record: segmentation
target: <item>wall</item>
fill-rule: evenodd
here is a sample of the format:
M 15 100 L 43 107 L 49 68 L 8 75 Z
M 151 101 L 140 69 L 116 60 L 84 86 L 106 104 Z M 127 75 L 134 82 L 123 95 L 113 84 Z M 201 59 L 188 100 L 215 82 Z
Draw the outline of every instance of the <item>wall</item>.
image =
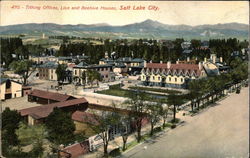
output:
M 6 84 L 4 83 L 0 85 L 0 99 L 3 100 L 5 99 L 5 92 Z
M 11 88 L 12 94 L 12 98 L 18 97 L 22 97 L 22 85 L 14 82 L 11 82 Z
M 84 133 L 84 136 L 89 137 L 94 135 L 95 133 L 89 126 L 88 124 L 82 122 L 76 121 L 74 121 L 75 127 L 76 128 L 75 132 L 78 133 Z

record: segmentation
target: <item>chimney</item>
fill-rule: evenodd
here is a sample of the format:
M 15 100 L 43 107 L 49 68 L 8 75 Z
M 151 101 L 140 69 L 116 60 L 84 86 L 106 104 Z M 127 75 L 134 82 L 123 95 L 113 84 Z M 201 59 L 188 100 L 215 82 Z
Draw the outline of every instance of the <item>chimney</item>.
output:
M 169 60 L 167 63 L 167 69 L 170 69 L 171 65 L 171 62 Z
M 163 63 L 161 59 L 160 64 L 162 64 Z
M 205 56 L 204 61 L 205 63 L 207 60 Z
M 190 60 L 189 56 L 188 58 L 187 56 L 187 62 L 191 61 Z
M 144 69 L 146 67 L 147 63 L 147 61 L 145 59 L 143 63 Z
M 176 62 L 176 64 L 179 64 L 179 58 Z
M 200 61 L 198 65 L 199 69 L 200 71 L 202 68 L 202 63 Z
M 224 58 L 220 57 L 220 62 L 223 63 L 223 59 Z
M 152 63 L 152 60 L 150 60 L 150 63 Z

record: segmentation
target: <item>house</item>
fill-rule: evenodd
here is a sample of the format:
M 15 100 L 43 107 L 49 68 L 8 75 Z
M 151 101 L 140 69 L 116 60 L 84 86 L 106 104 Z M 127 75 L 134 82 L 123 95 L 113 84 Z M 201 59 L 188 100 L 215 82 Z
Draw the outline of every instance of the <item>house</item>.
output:
M 202 63 L 196 64 L 182 64 L 177 62 L 176 64 L 171 64 L 171 62 L 163 63 L 145 63 L 145 65 L 141 73 L 140 79 L 141 79 L 143 85 L 150 86 L 173 87 L 171 88 L 185 88 L 187 85 L 188 81 L 195 79 L 202 78 L 207 76 L 205 69 L 203 67 Z
M 85 154 L 89 152 L 89 143 L 88 141 L 84 141 L 82 142 L 73 144 L 66 147 L 64 147 L 63 145 L 59 147 L 62 149 L 59 149 L 59 158 L 78 158 L 80 156 Z
M 89 65 L 83 62 L 82 62 L 77 65 L 73 67 L 73 78 L 77 78 L 76 81 L 77 79 L 79 83 L 83 84 L 83 80 L 81 79 L 82 75 L 83 72 L 89 70 L 94 70 L 100 73 L 101 76 L 104 82 L 114 81 L 115 80 L 113 70 L 112 72 L 112 68 L 113 66 L 108 64 L 96 65 Z M 88 80 L 87 78 L 86 80 Z
M 88 126 L 93 125 L 98 125 L 99 123 L 98 119 L 99 121 L 103 116 L 103 112 L 112 112 L 117 113 L 121 115 L 128 115 L 133 112 L 132 111 L 125 109 L 118 108 L 107 106 L 102 105 L 98 104 L 89 104 L 88 107 L 89 108 L 85 111 L 77 111 L 72 114 L 72 121 L 73 119 L 76 126 L 76 132 L 84 132 L 88 137 L 91 136 L 96 135 L 95 131 L 94 131 Z M 110 139 L 112 139 L 116 137 L 116 136 L 120 136 L 123 129 L 118 125 L 116 125 L 109 128 Z M 134 127 L 135 124 L 133 122 L 129 122 L 131 123 L 127 124 L 127 132 L 129 133 L 133 132 L 135 128 Z M 148 123 L 148 119 L 146 118 L 147 117 L 143 118 L 143 126 L 147 124 Z
M 215 65 L 221 74 L 222 73 L 226 73 L 230 71 L 230 66 L 229 66 L 224 62 L 222 57 L 217 58 L 216 54 L 211 54 L 209 59 L 205 58 L 204 59 L 204 63 L 206 63 L 206 64 L 210 63 L 210 65 Z
M 38 65 L 43 64 L 49 62 L 57 62 L 58 61 L 57 57 L 53 56 L 29 56 L 29 60 L 30 60 L 34 63 Z
M 57 81 L 57 77 L 56 70 L 58 66 L 58 63 L 54 61 L 49 61 L 51 62 L 48 62 L 39 66 L 38 69 L 39 75 L 39 79 L 46 80 L 52 80 Z
M 113 66 L 113 70 L 115 73 L 135 75 L 140 73 L 144 65 L 144 60 L 140 58 L 123 57 L 117 58 L 119 59 L 109 58 L 106 53 L 105 54 L 105 58 L 100 59 L 99 64 L 100 65 L 109 64 Z
M 31 91 L 28 95 L 28 101 L 31 102 L 36 102 L 40 104 L 49 104 L 57 102 L 62 102 L 64 101 L 76 99 L 75 97 L 69 95 L 57 93 L 46 91 L 35 89 Z
M 13 80 L 5 78 L 1 78 L 0 81 L 0 87 L 1 85 L 0 92 L 1 100 L 9 99 L 18 97 L 22 97 L 23 96 L 22 92 L 23 94 L 22 84 Z
M 80 98 L 78 99 L 73 99 L 59 102 L 55 102 L 55 103 L 38 106 L 24 109 L 20 110 L 19 111 L 21 115 L 24 119 L 30 125 L 38 124 L 39 123 L 43 123 L 50 113 L 54 111 L 52 110 L 57 107 L 61 109 L 66 112 L 72 112 L 72 113 L 76 111 L 84 111 L 87 109 L 88 103 L 86 99 L 84 98 Z
M 96 117 L 95 114 L 89 112 L 81 111 L 75 111 L 72 115 L 72 117 L 71 117 L 74 122 L 76 130 L 75 132 L 78 133 L 84 133 L 85 136 L 88 137 L 92 136 L 96 134 L 94 130 L 88 126 L 90 126 L 90 124 L 94 124 L 98 125 L 99 122 L 96 119 L 97 115 Z

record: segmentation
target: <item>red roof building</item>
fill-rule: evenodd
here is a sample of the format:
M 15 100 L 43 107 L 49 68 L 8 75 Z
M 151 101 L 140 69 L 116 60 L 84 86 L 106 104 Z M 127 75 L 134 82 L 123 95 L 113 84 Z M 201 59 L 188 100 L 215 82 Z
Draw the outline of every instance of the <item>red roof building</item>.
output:
M 83 111 L 87 109 L 88 105 L 88 103 L 86 99 L 84 98 L 78 98 L 80 99 L 66 100 L 68 101 L 59 102 L 51 104 L 43 105 L 35 107 L 19 110 L 20 114 L 25 118 L 28 123 L 32 125 L 37 123 L 44 122 L 44 119 L 52 112 L 55 107 L 62 109 L 64 111 L 69 112 L 73 112 L 78 110 L 82 110 Z
M 49 104 L 57 102 L 61 102 L 73 99 L 75 99 L 75 97 L 69 95 L 57 93 L 46 91 L 44 91 L 35 89 L 31 91 L 28 95 L 28 100 L 29 102 L 33 102 L 33 101 L 38 103 L 41 104 Z
M 184 88 L 187 86 L 187 82 L 190 80 L 205 77 L 207 76 L 206 72 L 201 63 L 197 64 L 179 63 L 178 64 L 178 60 L 176 64 L 171 64 L 171 62 L 165 63 L 146 63 L 144 69 L 142 70 L 140 78 L 143 84 L 143 85 L 154 86 L 168 87 L 175 88 Z

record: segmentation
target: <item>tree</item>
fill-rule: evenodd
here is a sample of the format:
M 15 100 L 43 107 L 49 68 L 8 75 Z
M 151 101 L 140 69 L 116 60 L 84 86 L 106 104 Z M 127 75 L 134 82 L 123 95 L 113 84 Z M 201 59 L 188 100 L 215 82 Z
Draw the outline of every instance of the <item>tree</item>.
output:
M 56 70 L 57 78 L 58 83 L 61 82 L 63 82 L 65 80 L 66 76 L 66 70 L 67 66 L 64 64 L 59 64 Z
M 146 104 L 145 102 L 146 98 L 145 94 L 144 94 L 138 90 L 137 91 L 135 94 L 128 94 L 130 95 L 130 99 L 129 99 L 123 103 L 125 104 L 129 107 L 127 108 L 132 111 L 131 116 L 132 119 L 135 123 L 135 125 L 137 133 L 137 142 L 140 142 L 141 140 L 141 134 L 142 122 L 143 120 L 146 116 Z
M 165 125 L 167 120 L 169 108 L 169 105 L 167 104 L 163 104 L 167 102 L 165 99 L 161 99 L 160 102 L 157 102 L 161 105 L 160 108 L 159 115 L 162 117 L 163 121 L 162 127 L 165 128 Z
M 63 144 L 67 144 L 71 142 L 74 137 L 75 125 L 71 118 L 71 115 L 62 111 L 62 110 L 58 108 L 54 108 L 52 113 L 48 116 L 45 123 L 48 133 L 48 138 L 49 140 L 57 145 Z
M 147 111 L 147 115 L 150 121 L 151 127 L 150 135 L 152 136 L 154 132 L 154 127 L 156 124 L 160 119 L 160 114 L 162 106 L 161 104 L 154 102 L 148 102 L 146 105 Z
M 102 79 L 100 73 L 94 70 L 87 70 L 86 74 L 88 83 L 90 83 L 92 88 L 93 84 L 93 83 L 96 79 L 97 82 L 97 86 L 98 85 L 98 81 L 101 81 Z
M 125 115 L 120 117 L 120 121 L 122 129 L 121 134 L 123 142 L 123 145 L 122 150 L 125 151 L 126 149 L 126 145 L 129 134 L 129 127 L 131 122 L 131 118 L 130 115 Z
M 82 78 L 83 88 L 85 88 L 87 76 L 85 71 L 82 72 L 81 80 Z
M 19 143 L 17 136 L 15 132 L 16 129 L 18 129 L 19 122 L 21 121 L 21 115 L 15 110 L 10 110 L 10 108 L 8 107 L 3 111 L 2 116 L 2 123 L 3 139 L 3 143 L 8 143 L 5 145 L 10 145 L 15 146 L 13 145 L 18 145 Z
M 16 133 L 21 144 L 23 145 L 27 145 L 32 144 L 33 147 L 30 153 L 31 153 L 33 157 L 42 157 L 43 153 L 43 139 L 45 139 L 45 129 L 43 125 L 37 125 L 29 126 L 26 124 L 22 122 L 19 125 L 19 129 L 16 130 Z
M 173 118 L 172 122 L 175 123 L 176 121 L 176 108 L 182 104 L 184 103 L 184 99 L 183 95 L 171 94 L 169 96 L 168 94 L 167 103 L 167 104 L 172 105 L 173 105 L 173 109 L 172 107 L 173 113 Z
M 101 113 L 93 115 L 94 119 L 92 118 L 91 120 L 87 121 L 88 123 L 91 126 L 89 127 L 102 138 L 103 142 L 104 156 L 107 156 L 108 154 L 108 148 L 109 142 L 111 139 L 110 135 L 109 134 L 110 130 L 112 130 L 112 128 L 119 124 L 119 120 L 120 116 L 117 113 L 113 112 L 102 111 Z M 90 118 L 86 118 L 86 120 L 87 120 Z
M 23 79 L 23 85 L 27 85 L 27 80 L 34 70 L 34 68 L 31 72 L 30 70 L 32 67 L 32 62 L 28 60 L 23 60 L 19 61 L 14 61 L 10 64 L 10 68 L 14 70 L 14 72 L 20 75 Z

